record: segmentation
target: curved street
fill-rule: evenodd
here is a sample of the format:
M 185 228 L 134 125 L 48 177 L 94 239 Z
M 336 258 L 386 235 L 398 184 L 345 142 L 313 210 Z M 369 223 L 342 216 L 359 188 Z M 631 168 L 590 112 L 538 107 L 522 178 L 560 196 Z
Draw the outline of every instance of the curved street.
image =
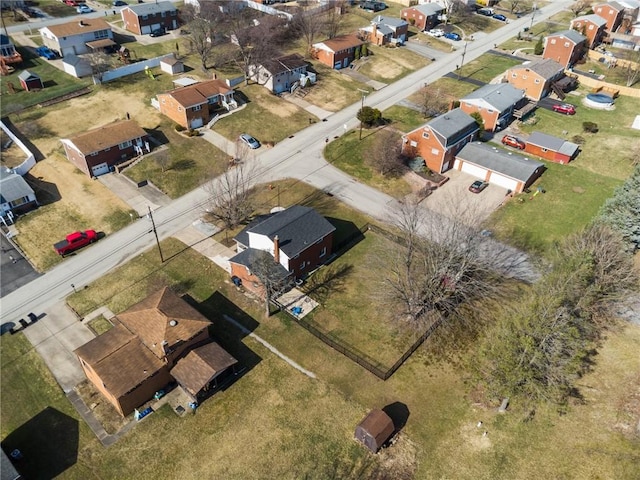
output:
M 285 178 L 297 178 L 317 188 L 330 193 L 345 203 L 379 220 L 389 220 L 400 205 L 393 198 L 357 181 L 326 162 L 322 155 L 326 139 L 338 137 L 358 124 L 355 116 L 360 107 L 360 101 L 299 132 L 259 155 L 257 159 L 263 172 L 260 180 L 265 182 Z M 58 266 L 2 299 L 1 310 L 3 322 L 16 322 L 31 312 L 39 314 L 77 289 L 92 282 L 112 269 L 126 262 L 140 252 L 154 245 L 155 241 L 150 220 L 143 218 L 133 224 L 102 240 L 94 246 L 66 260 Z M 460 62 L 460 52 L 453 52 L 426 67 L 366 97 L 365 105 L 385 110 L 414 92 L 426 83 L 432 82 L 455 69 L 456 62 Z M 166 238 L 191 224 L 201 216 L 208 194 L 203 188 L 199 188 L 156 210 L 153 215 L 160 239 Z M 490 49 L 516 35 L 518 31 L 530 26 L 531 16 L 524 17 L 505 25 L 497 31 L 468 43 L 464 61 L 471 61 Z M 571 4 L 570 0 L 563 0 L 549 4 L 535 13 L 534 23 L 541 22 Z M 524 254 L 520 253 L 517 277 L 527 279 L 535 278 L 535 273 Z

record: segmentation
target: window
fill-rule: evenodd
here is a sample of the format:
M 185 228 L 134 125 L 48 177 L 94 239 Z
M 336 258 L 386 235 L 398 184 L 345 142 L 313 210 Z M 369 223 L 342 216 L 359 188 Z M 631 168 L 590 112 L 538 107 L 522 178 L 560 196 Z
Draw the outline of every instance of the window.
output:
M 97 39 L 101 39 L 108 38 L 108 30 L 102 30 L 94 32 L 94 38 Z
M 327 247 L 325 247 L 327 246 L 323 247 L 320 253 L 319 257 L 322 257 L 326 255 L 327 251 Z
M 93 152 L 89 155 L 92 156 L 97 156 L 98 154 L 98 152 Z
M 147 20 L 148 19 L 148 15 L 142 15 L 141 19 L 143 20 Z
M 549 150 L 546 148 L 541 148 L 542 152 L 546 152 Z
M 111 147 L 108 147 L 103 150 L 106 152 L 110 151 Z
M 410 144 L 411 147 L 417 147 L 417 145 L 418 145 L 416 141 L 411 141 Z
M 202 109 L 202 105 L 197 105 L 192 108 L 193 111 L 200 111 Z
M 426 139 L 429 139 L 430 138 L 430 134 L 427 132 L 423 132 L 422 137 Z
M 130 140 L 119 144 L 119 149 L 122 150 L 132 146 L 132 141 Z
M 10 202 L 11 207 L 14 208 L 24 204 L 28 202 L 29 200 L 28 196 L 25 196 Z
M 556 39 L 551 39 L 551 44 L 555 44 L 556 43 Z
M 565 42 L 564 44 L 565 45 L 563 46 L 568 48 L 570 45 L 570 43 L 569 42 Z
M 166 12 L 164 11 L 162 12 L 161 13 L 161 17 L 164 18 L 166 17 Z
M 490 109 L 488 109 L 487 112 L 490 113 L 494 113 L 494 110 Z
M 439 154 L 439 150 L 435 148 L 431 148 L 433 149 L 431 151 L 432 155 L 437 155 Z
M 590 25 L 589 28 L 589 30 L 593 30 L 594 26 L 595 25 Z

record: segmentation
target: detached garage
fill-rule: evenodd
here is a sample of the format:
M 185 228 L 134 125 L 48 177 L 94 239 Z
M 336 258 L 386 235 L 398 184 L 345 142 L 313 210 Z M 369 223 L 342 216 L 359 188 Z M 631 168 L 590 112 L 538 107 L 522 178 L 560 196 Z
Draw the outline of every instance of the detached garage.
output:
M 374 409 L 366 416 L 356 428 L 354 437 L 364 444 L 371 452 L 376 453 L 392 435 L 395 430 L 393 421 L 382 409 Z
M 544 172 L 545 168 L 543 163 L 494 147 L 478 142 L 466 144 L 456 155 L 455 168 L 490 183 L 504 188 L 516 193 L 520 193 L 534 182 Z

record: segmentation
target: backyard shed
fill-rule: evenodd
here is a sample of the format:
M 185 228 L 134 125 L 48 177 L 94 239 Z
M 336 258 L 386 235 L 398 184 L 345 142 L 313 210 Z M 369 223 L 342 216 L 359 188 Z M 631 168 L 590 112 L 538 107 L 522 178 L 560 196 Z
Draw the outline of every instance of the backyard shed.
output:
M 184 66 L 183 62 L 179 60 L 173 55 L 164 58 L 160 61 L 160 65 L 161 71 L 174 75 L 184 72 Z
M 36 90 L 44 88 L 41 78 L 37 74 L 29 72 L 28 70 L 25 70 L 19 74 L 19 79 L 22 87 L 25 91 L 29 91 Z
M 355 429 L 355 438 L 364 444 L 372 453 L 377 453 L 386 441 L 391 437 L 395 430 L 393 421 L 382 409 L 374 409 L 369 413 Z
M 542 158 L 556 163 L 567 164 L 577 156 L 579 152 L 579 145 L 551 135 L 536 131 L 531 134 L 525 142 L 525 147 L 524 151 L 531 154 L 536 155 Z

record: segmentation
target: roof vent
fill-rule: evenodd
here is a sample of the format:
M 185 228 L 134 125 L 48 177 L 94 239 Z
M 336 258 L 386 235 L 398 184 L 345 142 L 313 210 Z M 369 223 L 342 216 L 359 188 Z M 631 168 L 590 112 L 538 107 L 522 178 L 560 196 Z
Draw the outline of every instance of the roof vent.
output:
M 176 326 L 178 322 L 175 320 L 171 320 L 169 323 L 170 326 L 174 327 Z
M 167 340 L 163 340 L 161 343 L 162 346 L 164 346 L 168 345 L 168 341 Z

